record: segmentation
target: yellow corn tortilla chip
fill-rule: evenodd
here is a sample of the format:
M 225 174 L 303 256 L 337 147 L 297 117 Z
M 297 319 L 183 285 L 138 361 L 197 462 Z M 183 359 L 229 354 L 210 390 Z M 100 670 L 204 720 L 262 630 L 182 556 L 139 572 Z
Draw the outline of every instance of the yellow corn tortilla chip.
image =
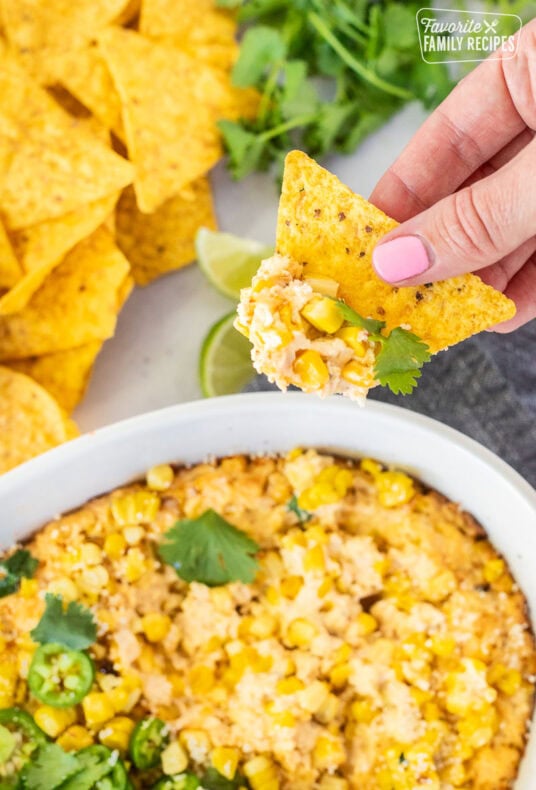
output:
M 12 243 L 25 274 L 19 280 L 7 293 L 0 298 L 0 316 L 13 314 L 23 309 L 51 272 L 61 261 L 67 252 L 83 239 L 88 237 L 112 214 L 118 195 L 114 194 L 104 198 L 79 210 L 34 226 L 13 232 L 11 236 Z
M 18 128 L 15 140 L 0 126 L 0 149 L 5 146 L 10 150 L 10 157 L 0 185 L 0 207 L 9 229 L 14 230 L 32 225 L 68 213 L 117 191 L 132 181 L 133 171 L 131 164 L 112 151 L 93 134 L 89 133 L 82 120 L 70 116 L 42 89 L 36 85 L 8 59 L 0 71 L 0 114 Z
M 57 53 L 49 58 L 48 67 L 55 80 L 63 86 L 102 123 L 105 128 L 112 130 L 121 137 L 123 136 L 120 101 L 110 74 L 104 61 L 95 45 L 91 44 L 86 47 Z
M 128 0 L 0 0 L 0 19 L 3 23 L 4 33 L 10 48 L 36 80 L 45 83 L 51 78 L 48 72 L 49 58 L 55 53 L 84 46 L 103 28 L 121 18 L 128 5 Z
M 68 420 L 60 407 L 49 393 L 35 381 L 23 374 L 0 366 L 0 474 L 4 473 L 18 465 L 72 438 L 77 432 L 73 422 Z
M 25 359 L 7 361 L 6 366 L 25 374 L 35 380 L 51 394 L 64 411 L 70 414 L 81 400 L 86 390 L 95 360 L 102 346 L 102 341 L 93 341 L 83 346 L 63 351 Z
M 306 270 L 308 275 L 318 274 L 330 277 L 340 283 L 340 296 L 361 315 L 385 321 L 388 328 L 406 325 L 429 345 L 432 352 L 437 352 L 495 324 L 511 318 L 515 313 L 515 304 L 502 294 L 484 283 L 475 275 L 469 274 L 424 286 L 398 288 L 386 284 L 376 275 L 371 262 L 372 250 L 382 236 L 399 224 L 344 185 L 337 178 L 300 151 L 294 151 L 287 155 L 277 225 L 277 252 L 301 262 L 307 262 Z
M 0 220 L 0 289 L 8 289 L 12 287 L 19 281 L 22 276 L 22 268 L 16 256 L 3 224 Z
M 214 229 L 217 227 L 210 185 L 207 178 L 200 178 L 175 197 L 169 199 L 152 214 L 142 214 L 137 207 L 134 190 L 130 187 L 125 190 L 118 204 L 116 219 L 117 226 L 116 239 L 118 245 L 130 262 L 134 279 L 138 285 L 145 285 L 162 275 L 191 263 L 195 258 L 194 240 L 199 227 L 204 226 Z
M 135 167 L 134 183 L 139 209 L 146 213 L 152 212 L 166 200 L 177 194 L 188 184 L 207 172 L 218 160 L 222 153 L 219 133 L 215 122 L 228 98 L 221 81 L 212 70 L 200 64 L 184 53 L 172 47 L 152 43 L 135 32 L 118 28 L 109 28 L 99 39 L 102 52 L 112 75 L 122 102 L 124 127 L 129 156 Z
M 55 269 L 23 310 L 13 315 L 0 317 L 0 360 L 17 359 L 46 354 L 80 346 L 94 340 L 104 340 L 113 335 L 115 328 L 119 297 L 118 293 L 129 271 L 129 263 L 116 246 L 110 232 L 101 227 L 91 236 L 78 244 Z

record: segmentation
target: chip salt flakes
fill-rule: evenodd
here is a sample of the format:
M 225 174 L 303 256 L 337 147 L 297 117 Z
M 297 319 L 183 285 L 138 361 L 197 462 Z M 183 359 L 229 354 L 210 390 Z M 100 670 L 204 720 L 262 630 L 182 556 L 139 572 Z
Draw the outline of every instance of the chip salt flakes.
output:
M 16 256 L 5 229 L 0 220 L 0 289 L 8 289 L 15 285 L 20 279 L 22 275 L 22 270 L 19 262 Z
M 371 261 L 372 250 L 381 237 L 399 224 L 346 186 L 302 152 L 294 151 L 287 155 L 278 216 L 277 253 L 305 263 L 307 276 L 322 275 L 335 279 L 340 285 L 339 295 L 362 316 L 384 320 L 389 329 L 399 326 L 406 326 L 428 344 L 432 352 L 437 352 L 491 326 L 511 318 L 515 313 L 515 304 L 502 294 L 484 283 L 476 275 L 468 274 L 425 286 L 407 287 L 392 287 L 377 277 Z
M 118 195 L 114 194 L 62 216 L 12 233 L 11 240 L 18 259 L 21 264 L 24 274 L 13 288 L 0 298 L 0 315 L 8 315 L 22 310 L 56 265 L 60 263 L 65 254 L 79 242 L 93 233 L 112 214 Z
M 83 345 L 93 340 L 104 340 L 112 336 L 115 329 L 117 313 L 120 306 L 120 291 L 129 272 L 129 263 L 116 246 L 110 233 L 102 227 L 87 239 L 79 243 L 53 271 L 23 310 L 13 315 L 0 317 L 0 359 L 5 360 L 38 356 Z
M 76 427 L 72 421 L 68 420 L 59 405 L 49 393 L 35 381 L 23 374 L 4 367 L 0 367 L 0 475 L 22 463 L 72 438 L 77 434 Z
M 199 226 L 217 229 L 210 186 L 207 178 L 200 178 L 175 197 L 170 198 L 152 214 L 143 214 L 138 210 L 133 189 L 127 188 L 119 201 L 116 215 L 117 231 L 117 242 L 132 266 L 132 273 L 137 284 L 146 285 L 154 279 L 170 271 L 181 268 L 195 259 L 194 239 Z
M 35 84 L 18 68 L 8 60 L 0 71 L 0 115 L 10 120 L 17 130 L 16 139 L 3 134 L 0 123 L 0 147 L 7 146 L 10 154 L 0 187 L 0 209 L 4 214 L 7 226 L 12 230 L 26 227 L 72 211 L 117 191 L 132 181 L 133 175 L 132 165 L 109 148 L 95 135 L 89 132 L 83 121 L 69 115 L 43 90 Z
M 106 65 L 94 43 L 83 48 L 61 52 L 55 55 L 49 59 L 49 69 L 56 81 L 62 85 L 103 124 L 105 128 L 112 130 L 122 139 L 123 135 L 120 101 L 110 74 Z
M 30 376 L 50 393 L 66 413 L 71 413 L 81 400 L 85 392 L 95 360 L 102 346 L 102 341 L 93 341 L 80 347 L 26 359 L 6 361 L 6 366 Z
M 110 27 L 99 39 L 102 52 L 111 72 L 123 105 L 123 120 L 129 156 L 135 167 L 134 183 L 139 209 L 144 212 L 150 213 L 212 167 L 223 153 L 216 121 L 228 98 L 223 82 L 209 69 L 174 47 L 157 44 L 147 40 L 134 31 Z

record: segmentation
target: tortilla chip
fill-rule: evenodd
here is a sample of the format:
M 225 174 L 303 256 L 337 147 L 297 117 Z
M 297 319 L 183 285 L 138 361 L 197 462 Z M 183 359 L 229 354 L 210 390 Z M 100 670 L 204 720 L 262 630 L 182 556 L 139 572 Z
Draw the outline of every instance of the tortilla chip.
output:
M 50 393 L 65 412 L 71 413 L 81 400 L 86 390 L 95 360 L 103 344 L 99 341 L 93 341 L 81 347 L 21 360 L 13 360 L 6 362 L 7 366 L 29 376 L 36 381 Z
M 150 213 L 212 167 L 222 155 L 220 135 L 215 122 L 227 99 L 222 83 L 213 71 L 173 47 L 152 43 L 135 32 L 118 28 L 109 28 L 99 39 L 103 55 L 111 72 L 123 105 L 123 120 L 129 156 L 135 167 L 134 184 L 139 207 L 142 212 Z
M 11 239 L 19 260 L 25 273 L 13 288 L 0 298 L 0 316 L 13 314 L 23 309 L 51 272 L 61 261 L 67 252 L 79 242 L 93 233 L 112 214 L 118 195 L 114 194 L 87 206 L 78 211 L 70 213 L 58 218 L 13 233 Z
M 105 340 L 114 333 L 118 308 L 118 291 L 129 271 L 129 263 L 116 246 L 112 236 L 107 230 L 100 228 L 91 236 L 78 244 L 46 280 L 23 310 L 13 315 L 0 317 L 0 360 L 17 359 L 47 354 L 80 346 L 95 340 Z
M 120 17 L 128 4 L 128 0 L 14 0 L 0 0 L 0 17 L 9 46 L 36 80 L 43 83 L 48 81 L 50 76 L 47 68 L 50 56 L 56 53 L 85 46 L 99 31 Z
M 22 268 L 16 256 L 5 229 L 0 220 L 0 289 L 7 289 L 11 288 L 19 281 L 22 276 Z
M 133 188 L 128 187 L 124 192 L 118 204 L 116 217 L 117 227 L 117 244 L 131 263 L 133 276 L 138 285 L 146 285 L 154 279 L 166 273 L 183 267 L 195 259 L 195 236 L 199 227 L 204 226 L 214 229 L 217 227 L 210 185 L 206 178 L 200 178 L 175 197 L 169 199 L 152 214 L 142 214 L 138 209 Z
M 436 352 L 515 315 L 515 304 L 502 294 L 484 283 L 476 275 L 468 274 L 425 286 L 409 287 L 393 287 L 378 279 L 371 262 L 373 248 L 382 236 L 397 226 L 396 222 L 346 186 L 302 152 L 294 151 L 287 155 L 278 216 L 277 252 L 301 262 L 307 262 L 307 275 L 319 274 L 333 278 L 340 283 L 340 296 L 361 315 L 384 320 L 389 329 L 399 326 L 408 326 Z
M 75 424 L 69 421 L 51 395 L 37 383 L 27 376 L 4 367 L 0 367 L 0 474 L 72 438 L 75 433 Z
M 49 58 L 49 68 L 55 79 L 62 85 L 103 124 L 105 128 L 113 130 L 119 137 L 123 136 L 120 101 L 110 74 L 104 61 L 95 45 L 92 44 L 83 48 L 61 52 Z
M 0 124 L 0 148 L 7 147 L 10 151 L 10 159 L 2 180 L 0 191 L 0 209 L 4 214 L 8 228 L 12 230 L 30 226 L 72 211 L 117 191 L 132 181 L 133 171 L 131 164 L 112 151 L 94 135 L 89 133 L 82 120 L 70 116 L 43 90 L 37 86 L 15 65 L 7 60 L 0 71 L 0 115 L 12 122 L 17 129 L 16 139 L 2 133 L 3 128 Z

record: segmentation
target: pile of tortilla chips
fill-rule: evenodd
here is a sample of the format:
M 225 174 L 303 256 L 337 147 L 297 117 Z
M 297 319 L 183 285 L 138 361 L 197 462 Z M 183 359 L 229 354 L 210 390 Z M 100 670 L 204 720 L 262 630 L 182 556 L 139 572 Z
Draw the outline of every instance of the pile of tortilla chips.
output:
M 229 73 L 237 56 L 236 27 L 232 15 L 217 8 L 213 0 L 0 0 L 0 362 L 2 373 L 0 377 L 0 472 L 73 435 L 73 427 L 59 429 L 83 396 L 95 359 L 104 341 L 114 334 L 117 316 L 134 282 L 143 285 L 194 260 L 194 236 L 199 226 L 216 227 L 208 172 L 223 154 L 217 120 L 255 114 L 258 95 L 232 87 Z M 19 435 L 20 453 L 14 452 L 10 442 Z M 12 399 L 16 397 L 21 415 L 16 420 Z M 42 409 L 43 424 L 33 417 Z

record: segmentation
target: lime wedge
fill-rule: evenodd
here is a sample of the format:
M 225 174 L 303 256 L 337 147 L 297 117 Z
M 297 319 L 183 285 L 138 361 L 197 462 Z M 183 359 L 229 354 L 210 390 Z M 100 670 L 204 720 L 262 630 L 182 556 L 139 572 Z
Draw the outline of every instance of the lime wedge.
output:
M 241 238 L 232 234 L 213 231 L 206 228 L 200 228 L 196 237 L 196 249 L 197 259 L 200 267 L 208 279 L 220 292 L 238 301 L 241 288 L 248 287 L 262 260 L 271 256 L 274 252 L 273 248 L 253 240 Z
M 199 363 L 199 375 L 202 392 L 205 397 L 212 397 L 240 392 L 248 382 L 252 380 L 256 374 L 251 361 L 251 346 L 248 340 L 233 327 L 233 322 L 237 314 L 233 311 L 214 324 L 209 331 L 202 344 Z

